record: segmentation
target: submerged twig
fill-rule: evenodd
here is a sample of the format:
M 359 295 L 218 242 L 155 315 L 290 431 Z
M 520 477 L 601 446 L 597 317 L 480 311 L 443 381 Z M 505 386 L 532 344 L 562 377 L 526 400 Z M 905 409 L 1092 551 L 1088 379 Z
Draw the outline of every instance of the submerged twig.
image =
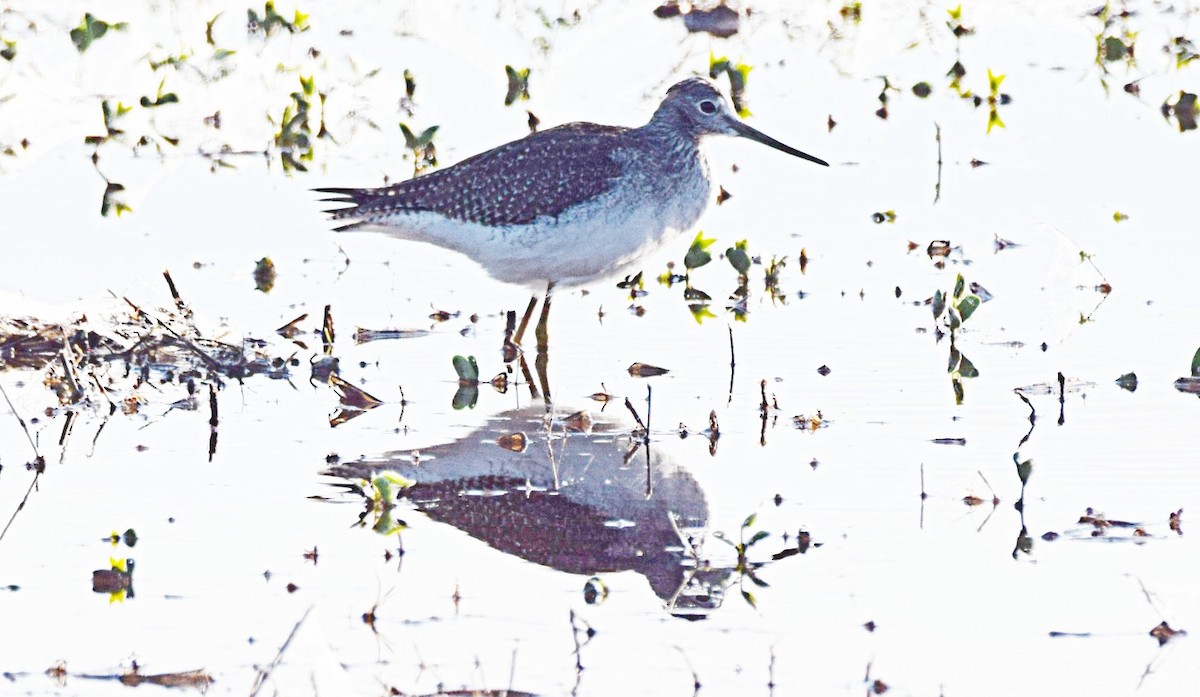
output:
M 208 453 L 208 459 L 211 463 L 215 454 L 217 444 L 219 420 L 218 415 L 218 404 L 216 390 L 213 384 L 209 383 L 209 395 L 210 417 L 209 421 L 210 429 L 210 435 Z
M 37 485 L 41 474 L 45 468 L 45 461 L 39 450 L 35 441 L 29 431 L 27 424 L 17 411 L 2 384 L 0 384 L 0 391 L 10 410 L 19 422 L 35 455 L 34 465 L 35 475 L 23 497 L 0 533 L 0 542 L 4 539 L 20 511 L 24 509 L 30 495 Z
M 728 394 L 727 404 L 732 404 L 735 371 L 736 361 L 735 363 L 734 341 L 732 328 L 732 324 L 727 327 L 729 333 L 730 353 L 730 380 Z
M 269 678 L 271 673 L 280 663 L 284 654 L 312 609 L 311 605 L 297 622 L 284 642 L 280 647 L 275 657 L 269 665 L 264 669 L 260 669 L 256 678 L 255 683 L 250 693 L 250 697 L 255 697 Z
M 16 508 L 3 529 L 0 532 L 0 541 L 3 540 L 14 521 L 18 513 L 24 508 L 31 493 L 35 489 L 41 474 L 44 470 L 43 468 L 37 468 L 35 475 L 21 501 Z
M 20 416 L 2 384 L 0 384 L 0 395 L 2 395 L 12 413 L 17 419 L 19 424 L 24 432 L 29 443 L 34 453 L 36 458 L 40 460 L 41 458 L 38 448 L 28 428 L 26 421 Z
M 937 178 L 935 186 L 935 195 L 934 204 L 939 202 L 940 198 L 942 171 L 943 164 L 941 130 L 939 124 L 935 122 L 935 139 L 937 147 Z

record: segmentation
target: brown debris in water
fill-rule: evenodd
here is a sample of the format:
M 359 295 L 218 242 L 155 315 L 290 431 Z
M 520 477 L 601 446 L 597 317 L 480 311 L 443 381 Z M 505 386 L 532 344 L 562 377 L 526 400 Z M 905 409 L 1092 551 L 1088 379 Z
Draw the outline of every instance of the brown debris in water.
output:
M 1183 509 L 1178 510 L 1169 514 L 1169 525 L 1170 529 L 1179 535 L 1183 535 L 1182 526 L 1182 517 Z
M 346 381 L 334 373 L 329 378 L 330 383 L 334 390 L 338 393 L 340 404 L 347 407 L 360 410 L 367 410 L 380 406 L 383 402 L 368 393 L 364 390 Z
M 659 367 L 638 362 L 629 365 L 628 371 L 631 376 L 636 377 L 650 377 L 659 376 L 668 373 L 669 369 Z
M 239 381 L 259 374 L 275 379 L 287 379 L 296 359 L 270 354 L 267 341 L 247 337 L 239 346 L 205 337 L 194 321 L 193 313 L 182 298 L 169 273 L 164 273 L 175 306 L 170 309 L 147 310 L 125 297 L 127 312 L 96 319 L 83 314 L 68 322 L 51 322 L 33 318 L 0 318 L 0 370 L 45 370 L 42 383 L 57 395 L 60 405 L 94 405 L 129 414 L 141 413 L 149 402 L 143 385 L 151 385 L 177 409 L 193 402 L 198 382 L 221 388 L 227 379 Z M 187 400 L 177 400 L 160 387 L 173 384 L 187 388 Z
M 195 688 L 202 692 L 215 682 L 214 678 L 203 669 L 156 674 L 142 674 L 138 663 L 134 660 L 128 672 L 120 674 L 72 674 L 68 672 L 65 661 L 60 660 L 46 670 L 45 674 L 55 679 L 60 686 L 65 686 L 67 678 L 109 681 L 115 680 L 129 687 L 135 687 L 145 684 L 150 684 L 173 688 Z
M 502 435 L 498 437 L 496 442 L 499 447 L 512 452 L 521 453 L 525 451 L 527 446 L 527 436 L 520 431 L 515 433 Z
M 1164 645 L 1173 638 L 1177 636 L 1186 636 L 1187 632 L 1183 630 L 1178 630 L 1171 628 L 1167 622 L 1164 621 L 1150 630 L 1149 635 L 1157 639 L 1160 646 Z

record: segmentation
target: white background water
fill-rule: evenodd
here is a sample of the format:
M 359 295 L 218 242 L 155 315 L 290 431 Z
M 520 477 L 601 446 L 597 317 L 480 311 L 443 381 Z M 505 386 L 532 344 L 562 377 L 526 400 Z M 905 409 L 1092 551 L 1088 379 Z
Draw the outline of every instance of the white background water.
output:
M 208 411 L 169 410 L 183 388 L 142 386 L 140 413 L 104 418 L 106 402 L 82 410 L 65 445 L 58 444 L 65 417 L 39 371 L 7 369 L 0 378 L 49 463 L 0 545 L 0 600 L 0 665 L 19 694 L 109 694 L 126 688 L 73 676 L 62 687 L 40 673 L 62 659 L 73 674 L 208 670 L 216 694 L 245 694 L 306 610 L 308 614 L 266 688 L 281 694 L 374 694 L 510 688 L 543 694 L 690 694 L 697 679 L 706 694 L 794 694 L 861 694 L 878 678 L 896 695 L 1183 694 L 1200 676 L 1192 638 L 1178 637 L 1161 648 L 1147 633 L 1160 622 L 1194 631 L 1200 614 L 1189 512 L 1200 510 L 1196 398 L 1174 389 L 1200 343 L 1190 259 L 1199 251 L 1192 200 L 1197 137 L 1159 115 L 1161 101 L 1200 87 L 1200 73 L 1160 50 L 1172 37 L 1196 34 L 1193 9 L 1132 3 L 1137 63 L 1096 63 L 1102 24 L 1086 3 L 964 3 L 962 21 L 976 33 L 955 41 L 944 5 L 865 2 L 861 24 L 843 20 L 837 3 L 755 4 L 735 37 L 719 40 L 651 15 L 652 5 L 310 4 L 307 33 L 246 36 L 244 5 L 222 3 L 129 5 L 10 3 L 0 18 L 0 37 L 18 42 L 15 60 L 0 64 L 0 143 L 16 152 L 0 158 L 0 294 L 3 316 L 67 322 L 85 314 L 99 332 L 128 310 L 122 296 L 149 310 L 172 303 L 161 275 L 168 268 L 206 337 L 235 343 L 252 336 L 301 361 L 292 379 L 225 382 L 216 456 L 208 462 Z M 460 255 L 377 236 L 332 234 L 311 187 L 373 185 L 411 173 L 397 124 L 440 127 L 435 143 L 443 166 L 525 134 L 528 108 L 547 126 L 573 120 L 640 125 L 673 81 L 707 71 L 710 53 L 752 66 L 747 93 L 754 127 L 833 163 L 823 170 L 746 141 L 711 142 L 712 171 L 733 197 L 700 222 L 718 252 L 745 238 L 753 255 L 788 257 L 776 303 L 762 292 L 762 266 L 753 267 L 747 322 L 723 309 L 736 276 L 722 258 L 692 274 L 717 315 L 698 324 L 674 288 L 650 281 L 687 250 L 686 237 L 646 263 L 642 317 L 611 282 L 555 296 L 549 374 L 559 413 L 587 407 L 621 434 L 634 426 L 619 400 L 603 411 L 585 397 L 605 387 L 646 414 L 646 384 L 653 385 L 652 452 L 694 480 L 708 514 L 703 558 L 728 569 L 737 555 L 712 534 L 736 538 L 747 515 L 771 535 L 748 552 L 761 563 L 804 529 L 822 546 L 762 567 L 753 607 L 733 587 L 705 621 L 674 618 L 639 572 L 596 569 L 610 596 L 590 606 L 581 593 L 588 576 L 533 564 L 401 503 L 403 559 L 384 560 L 401 542 L 354 526 L 363 504 L 322 475 L 330 452 L 347 461 L 467 443 L 486 458 L 497 433 L 539 428 L 508 413 L 530 403 L 523 386 L 500 395 L 485 387 L 474 410 L 452 410 L 454 354 L 475 355 L 485 378 L 502 371 L 503 310 L 522 310 L 529 290 L 497 283 Z M 332 305 L 343 376 L 388 403 L 332 430 L 337 394 L 308 379 L 308 351 L 273 336 L 273 330 L 307 311 L 306 333 Z M 926 299 L 961 274 L 992 293 L 955 340 L 979 370 L 957 405 Z M 314 77 L 332 139 L 317 140 L 308 173 L 283 173 L 272 137 L 301 75 Z M 0 414 L 0 516 L 16 511 L 33 475 L 22 466 L 32 455 L 15 416 Z M 163 81 L 180 102 L 123 116 L 124 140 L 100 146 L 97 166 L 83 137 L 103 133 L 100 100 L 135 104 Z M 1003 129 L 947 87 L 955 57 L 968 69 L 962 85 L 986 96 L 987 70 L 1004 75 Z M 109 556 L 136 558 L 135 597 L 116 603 L 88 588 L 89 572 L 109 566 Z M 85 11 L 129 25 L 78 53 L 67 35 Z M 568 442 L 602 480 L 624 466 L 582 435 Z M 504 107 L 505 64 L 531 68 L 531 100 Z M 423 338 L 353 344 L 353 327 L 431 329 Z M 1149 537 L 1077 524 L 1087 509 L 1141 525 Z M 105 179 L 123 184 L 129 214 L 100 216 Z M 251 271 L 267 255 L 279 270 L 273 291 L 255 291 Z M 959 247 L 939 269 L 922 250 L 939 238 Z M 597 632 L 576 657 L 569 612 Z M 1015 458 L 1035 462 L 1021 514 Z M 625 372 L 635 360 L 672 371 L 648 382 Z M 829 425 L 815 432 L 794 428 L 792 416 L 820 412 Z M 413 115 L 401 112 L 405 68 L 417 78 Z M 138 546 L 114 549 L 99 538 L 134 527 Z M 132 148 L 141 135 L 179 137 L 179 146 Z M 151 70 L 147 60 L 189 53 L 184 68 Z M 214 44 L 238 53 L 214 61 L 204 27 L 216 14 Z M 203 156 L 222 147 L 265 154 L 227 156 L 228 169 Z M 722 431 L 714 456 L 703 434 L 713 410 Z M 760 421 L 760 380 L 780 408 Z M 881 75 L 898 88 L 879 119 Z M 1036 425 L 1014 389 L 1032 386 Z M 1182 508 L 1183 535 L 1168 530 L 1167 514 Z M 1126 372 L 1138 374 L 1136 393 L 1113 384 Z M 1059 425 L 1058 372 L 1069 380 Z M 1013 556 L 1023 524 L 1034 546 Z M 462 313 L 442 324 L 427 318 L 435 309 Z M 923 80 L 934 88 L 922 101 L 909 88 Z M 872 213 L 891 210 L 895 223 L 873 224 Z M 941 126 L 941 197 L 934 199 Z M 737 362 L 730 390 L 730 328 Z M 202 121 L 219 109 L 220 130 Z M 995 252 L 996 236 L 1018 244 Z

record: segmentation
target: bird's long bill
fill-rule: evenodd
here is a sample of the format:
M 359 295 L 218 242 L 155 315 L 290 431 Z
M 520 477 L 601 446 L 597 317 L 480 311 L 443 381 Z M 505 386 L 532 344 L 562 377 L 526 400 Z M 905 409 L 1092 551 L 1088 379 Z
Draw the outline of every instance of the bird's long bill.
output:
M 827 162 L 823 160 L 796 149 L 776 140 L 736 119 L 730 119 L 727 123 L 738 135 L 755 141 L 789 154 L 823 166 L 829 166 Z

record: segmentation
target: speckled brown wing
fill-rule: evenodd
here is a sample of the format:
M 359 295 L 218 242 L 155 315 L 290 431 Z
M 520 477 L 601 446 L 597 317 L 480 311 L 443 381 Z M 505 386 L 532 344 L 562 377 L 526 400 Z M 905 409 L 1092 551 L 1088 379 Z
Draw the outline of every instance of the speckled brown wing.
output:
M 611 189 L 622 173 L 621 164 L 612 157 L 630 129 L 582 123 L 572 123 L 530 135 L 467 159 L 453 166 L 387 187 L 371 189 L 329 188 L 316 190 L 338 196 L 324 200 L 351 203 L 355 205 L 329 211 L 334 219 L 354 219 L 358 221 L 338 229 L 352 229 L 402 212 L 432 212 L 453 219 L 490 226 L 518 225 L 531 223 L 541 216 L 555 217 L 576 203 L 594 198 Z

